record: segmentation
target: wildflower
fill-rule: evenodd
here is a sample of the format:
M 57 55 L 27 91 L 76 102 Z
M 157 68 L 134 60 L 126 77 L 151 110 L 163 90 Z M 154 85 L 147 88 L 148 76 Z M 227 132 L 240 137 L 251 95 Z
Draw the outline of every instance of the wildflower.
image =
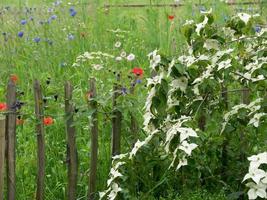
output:
M 132 73 L 133 73 L 137 76 L 142 76 L 143 74 L 143 69 L 141 68 L 136 67 L 132 69 Z
M 24 34 L 24 33 L 25 32 L 21 31 L 19 32 L 18 33 L 18 37 L 22 38 Z
M 2 102 L 0 102 L 0 111 L 6 111 L 7 109 L 7 104 Z
M 21 25 L 25 25 L 27 22 L 28 21 L 24 19 L 22 20 L 21 21 Z
M 70 13 L 74 11 L 75 11 L 74 7 L 71 7 L 69 10 Z
M 128 61 L 133 61 L 135 59 L 135 55 L 131 53 L 131 54 L 128 55 L 127 58 Z
M 34 42 L 38 43 L 42 40 L 41 39 L 40 37 L 37 37 L 33 39 L 34 41 Z
M 197 146 L 199 146 L 194 143 L 189 144 L 185 139 L 179 147 L 179 149 L 183 150 L 186 154 L 190 156 L 192 151 L 193 150 L 197 147 Z
M 173 15 L 168 15 L 168 19 L 171 21 L 176 17 Z
M 44 125 L 48 126 L 53 124 L 54 123 L 54 119 L 51 117 L 45 117 L 43 120 Z
M 74 35 L 72 34 L 68 34 L 68 40 L 74 40 Z
M 29 18 L 30 21 L 33 21 L 34 19 L 31 15 Z
M 53 15 L 49 18 L 52 20 L 55 20 L 57 17 L 57 15 Z
M 18 80 L 18 76 L 15 74 L 11 74 L 10 76 L 10 80 L 14 83 L 16 84 Z
M 126 95 L 127 93 L 127 88 L 123 87 L 122 87 L 121 91 L 123 95 Z
M 126 57 L 126 55 L 127 55 L 125 51 L 122 51 L 120 55 L 122 58 Z
M 62 3 L 60 2 L 62 1 L 58 0 L 52 4 L 55 6 L 58 6 Z
M 255 26 L 254 28 L 255 32 L 259 33 L 260 31 L 261 33 L 261 27 L 259 26 Z
M 121 61 L 122 59 L 123 58 L 119 56 L 114 59 L 117 61 Z
M 117 41 L 119 42 L 116 42 L 114 46 L 117 48 L 119 48 L 121 46 L 121 42 Z
M 21 108 L 25 103 L 18 100 L 13 104 L 15 105 L 12 105 L 12 109 L 18 110 L 22 109 Z
M 137 79 L 136 82 L 138 84 L 142 83 L 142 80 L 141 79 Z
M 77 13 L 77 12 L 72 6 L 69 10 L 70 12 L 70 16 L 74 17 Z

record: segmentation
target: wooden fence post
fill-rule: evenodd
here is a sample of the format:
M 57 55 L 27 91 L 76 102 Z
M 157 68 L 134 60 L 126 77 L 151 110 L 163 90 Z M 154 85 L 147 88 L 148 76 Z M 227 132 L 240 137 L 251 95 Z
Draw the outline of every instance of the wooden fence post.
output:
M 78 169 L 78 156 L 75 136 L 76 138 L 76 132 L 74 124 L 73 126 L 74 121 L 73 119 L 74 111 L 74 107 L 72 102 L 72 97 L 73 87 L 70 82 L 66 82 L 65 87 L 65 106 L 66 122 L 67 142 L 67 155 L 68 175 L 67 198 L 69 200 L 76 200 L 76 189 L 77 185 Z
M 5 116 L 1 116 L 0 114 L 0 200 L 4 200 L 4 173 L 5 167 L 4 169 L 5 157 L 5 142 L 6 144 L 5 137 L 5 122 L 6 124 Z
M 115 83 L 113 89 L 113 100 L 112 125 L 112 156 L 114 156 L 120 154 L 121 150 L 121 127 L 122 113 L 116 108 L 117 104 L 117 98 L 119 97 L 120 93 L 120 87 L 118 83 Z
M 89 105 L 93 111 L 92 118 L 91 117 L 92 122 L 91 127 L 91 155 L 90 168 L 89 187 L 88 200 L 95 200 L 96 198 L 96 188 L 97 170 L 98 150 L 98 120 L 97 105 L 97 101 L 93 98 L 95 98 L 97 94 L 96 93 L 95 79 L 93 77 L 89 82 L 90 91 L 89 95 L 90 93 Z
M 38 170 L 37 175 L 37 186 L 36 199 L 39 200 L 43 200 L 44 198 L 45 184 L 44 186 L 45 180 L 45 140 L 44 125 L 43 121 L 44 117 L 43 104 L 41 87 L 39 81 L 35 79 L 34 83 L 34 87 L 35 107 L 35 113 L 37 121 L 36 127 L 37 139 L 37 166 Z
M 6 123 L 6 128 L 7 148 L 7 199 L 10 200 L 15 200 L 16 182 L 15 166 L 17 165 L 15 164 L 16 158 L 15 152 L 16 140 L 16 106 L 15 108 L 16 100 L 16 86 L 15 84 L 11 79 L 8 84 L 7 91 L 7 103 L 8 111 Z

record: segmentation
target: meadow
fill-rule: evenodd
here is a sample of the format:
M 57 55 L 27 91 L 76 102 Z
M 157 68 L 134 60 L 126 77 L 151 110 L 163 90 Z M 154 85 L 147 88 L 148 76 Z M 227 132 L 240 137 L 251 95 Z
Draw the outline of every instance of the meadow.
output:
M 208 31 L 212 32 L 221 31 L 220 27 L 224 27 L 235 14 L 244 12 L 253 15 L 260 12 L 261 18 L 250 24 L 249 35 L 256 34 L 266 28 L 267 14 L 267 5 L 265 1 L 260 4 L 237 5 L 231 6 L 219 0 L 196 1 L 198 0 L 182 1 L 185 5 L 180 7 L 108 8 L 104 4 L 168 4 L 174 2 L 170 0 L 84 0 L 74 1 L 2 0 L 0 4 L 0 105 L 6 102 L 7 83 L 10 79 L 16 84 L 18 101 L 22 103 L 17 113 L 16 140 L 16 199 L 23 200 L 35 199 L 36 192 L 37 160 L 36 124 L 33 85 L 35 78 L 40 81 L 43 92 L 44 117 L 53 119 L 45 125 L 46 158 L 45 175 L 45 200 L 66 199 L 67 173 L 64 97 L 64 83 L 69 80 L 73 85 L 73 103 L 75 108 L 74 121 L 79 162 L 77 190 L 77 200 L 88 199 L 88 177 L 90 172 L 91 128 L 93 110 L 88 107 L 88 80 L 94 78 L 96 82 L 99 130 L 98 144 L 97 189 L 94 199 L 99 199 L 98 192 L 106 190 L 112 166 L 111 138 L 113 113 L 114 108 L 122 113 L 121 128 L 121 154 L 129 152 L 138 147 L 134 145 L 135 141 L 144 141 L 153 131 L 144 127 L 147 104 L 151 88 L 158 83 L 150 78 L 161 72 L 158 66 L 150 67 L 156 60 L 156 54 L 147 55 L 157 49 L 161 57 L 161 66 L 169 66 L 171 60 L 187 54 L 188 41 L 187 34 L 190 30 L 182 30 L 183 24 L 191 19 L 201 22 L 204 13 L 212 8 L 213 19 L 217 24 Z M 163 153 L 166 143 L 162 146 L 160 141 L 167 131 L 146 147 L 136 160 L 127 162 L 125 179 L 129 188 L 123 195 L 102 197 L 108 199 L 163 199 L 192 200 L 247 199 L 247 189 L 242 181 L 247 172 L 249 165 L 248 157 L 266 150 L 267 144 L 265 119 L 259 130 L 236 126 L 232 127 L 225 126 L 229 135 L 220 134 L 221 114 L 231 110 L 229 108 L 219 111 L 218 106 L 224 106 L 216 102 L 222 99 L 213 97 L 209 103 L 204 101 L 191 109 L 196 111 L 196 118 L 203 119 L 201 112 L 212 122 L 205 124 L 206 130 L 202 130 L 201 119 L 199 124 L 190 122 L 200 135 L 199 148 L 189 164 L 179 171 L 168 169 L 171 160 Z M 179 111 L 173 109 L 159 110 L 166 107 L 161 102 L 168 95 L 163 92 L 158 94 L 159 98 L 153 100 L 155 113 L 162 113 L 155 117 L 155 124 L 160 124 L 168 112 L 177 112 L 173 118 L 191 113 L 191 110 L 184 110 L 196 96 L 189 92 L 184 96 L 179 93 L 176 98 L 184 100 Z M 261 95 L 260 86 L 266 89 L 265 82 L 258 86 L 236 84 L 234 79 L 226 78 L 229 90 L 238 87 L 250 87 L 252 100 Z M 257 43 L 265 45 L 265 51 L 261 55 L 262 69 L 259 73 L 265 76 L 266 56 L 266 45 L 264 38 Z M 120 85 L 116 108 L 112 105 L 114 83 Z M 231 103 L 226 107 L 232 107 L 239 102 L 240 93 L 229 97 Z M 165 85 L 169 85 L 168 89 L 162 88 L 164 92 L 173 86 L 169 77 L 158 86 L 157 90 Z M 247 48 L 237 46 L 230 46 L 245 57 Z M 216 95 L 221 88 L 217 85 L 207 84 L 204 90 L 213 88 Z M 131 127 L 133 115 L 135 119 L 137 135 L 133 135 Z M 245 134 L 234 138 L 230 135 L 234 129 Z M 243 119 L 233 119 L 234 123 L 245 123 Z M 223 80 L 231 72 L 218 76 Z M 196 78 L 201 69 L 197 72 L 192 72 L 192 77 Z M 224 170 L 223 159 L 229 167 Z M 199 112 L 203 102 L 206 106 Z M 200 49 L 195 56 L 202 55 Z M 208 112 L 213 109 L 217 109 L 214 113 Z M 186 77 L 191 76 L 190 69 Z M 178 141 L 171 141 L 171 146 Z M 228 156 L 225 160 L 221 154 Z M 223 148 L 227 144 L 227 151 Z M 215 53 L 210 49 L 209 53 Z

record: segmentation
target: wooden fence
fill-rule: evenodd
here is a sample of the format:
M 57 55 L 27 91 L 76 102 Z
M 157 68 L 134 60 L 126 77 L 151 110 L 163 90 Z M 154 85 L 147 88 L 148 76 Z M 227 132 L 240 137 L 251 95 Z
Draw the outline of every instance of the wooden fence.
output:
M 7 87 L 7 94 L 6 98 L 7 105 L 7 109 L 5 113 L 0 114 L 0 200 L 16 200 L 16 157 L 15 153 L 16 147 L 16 121 L 18 113 L 16 107 L 16 92 L 17 94 L 16 84 L 11 80 L 10 80 Z M 65 120 L 67 144 L 66 154 L 68 176 L 67 177 L 66 196 L 68 200 L 77 200 L 77 195 L 78 165 L 78 150 L 76 144 L 76 128 L 74 125 L 74 117 L 75 109 L 72 100 L 73 87 L 71 83 L 67 81 L 64 88 L 65 92 Z M 37 154 L 37 159 L 36 200 L 45 200 L 45 157 L 45 139 L 44 116 L 44 106 L 42 88 L 39 81 L 35 79 L 33 86 L 35 106 Z M 88 89 L 89 93 L 88 102 L 88 108 L 94 112 L 91 116 L 90 127 L 91 143 L 90 162 L 88 161 L 88 166 L 90 166 L 90 170 L 88 184 L 88 200 L 92 200 L 96 199 L 97 170 L 98 150 L 98 105 L 96 99 L 96 83 L 95 79 L 90 79 Z M 120 153 L 121 149 L 121 125 L 122 113 L 116 109 L 117 99 L 120 94 L 120 86 L 115 83 L 113 94 L 113 105 L 112 132 L 111 157 Z M 134 130 L 134 137 L 136 137 L 136 121 L 132 115 L 132 130 Z M 5 181 L 7 190 L 5 195 L 5 189 Z M 5 167 L 6 169 L 6 176 L 5 173 Z
M 181 3 L 163 4 L 154 4 L 150 3 L 152 4 L 106 4 L 105 3 L 104 8 L 136 8 L 153 7 L 159 7 L 157 8 L 164 7 L 168 7 L 177 8 L 185 6 L 186 4 Z M 239 6 L 246 5 L 255 5 L 266 4 L 267 2 L 265 1 L 259 1 L 261 0 L 253 1 L 247 1 L 237 2 L 234 0 L 227 2 L 226 5 L 231 6 L 236 6 L 241 5 Z M 204 5 L 202 4 L 201 0 L 198 4 L 194 4 L 192 5 L 199 6 Z M 208 4 L 211 5 L 213 4 Z M 206 3 L 205 5 L 207 5 Z

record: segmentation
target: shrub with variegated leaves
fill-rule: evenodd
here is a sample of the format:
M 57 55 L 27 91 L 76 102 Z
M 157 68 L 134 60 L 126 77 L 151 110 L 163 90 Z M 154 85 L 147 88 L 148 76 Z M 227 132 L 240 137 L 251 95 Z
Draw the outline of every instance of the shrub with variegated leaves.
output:
M 146 100 L 144 119 L 144 129 L 146 136 L 142 141 L 137 141 L 131 152 L 114 157 L 106 191 L 99 193 L 102 199 L 115 199 L 119 196 L 123 199 L 133 199 L 137 196 L 144 200 L 153 192 L 159 197 L 164 195 L 164 186 L 173 184 L 173 189 L 177 188 L 174 183 L 181 184 L 201 185 L 223 187 L 232 195 L 242 195 L 243 191 L 241 182 L 247 166 L 246 156 L 266 148 L 266 131 L 267 89 L 267 51 L 266 47 L 267 41 L 267 29 L 262 27 L 260 31 L 255 31 L 254 26 L 262 21 L 258 15 L 252 16 L 245 13 L 240 13 L 230 19 L 224 26 L 216 24 L 211 10 L 203 13 L 198 23 L 192 20 L 186 21 L 181 30 L 184 35 L 188 45 L 182 55 L 172 58 L 162 55 L 156 50 L 148 55 L 151 69 L 157 75 L 147 80 L 147 84 L 150 90 Z M 255 182 L 253 175 L 247 175 L 245 179 L 252 178 L 255 183 L 248 185 L 255 189 L 248 190 L 250 198 L 257 196 L 264 197 L 265 193 L 258 194 L 254 186 L 266 180 L 261 178 Z M 176 171 L 188 164 L 182 174 Z

